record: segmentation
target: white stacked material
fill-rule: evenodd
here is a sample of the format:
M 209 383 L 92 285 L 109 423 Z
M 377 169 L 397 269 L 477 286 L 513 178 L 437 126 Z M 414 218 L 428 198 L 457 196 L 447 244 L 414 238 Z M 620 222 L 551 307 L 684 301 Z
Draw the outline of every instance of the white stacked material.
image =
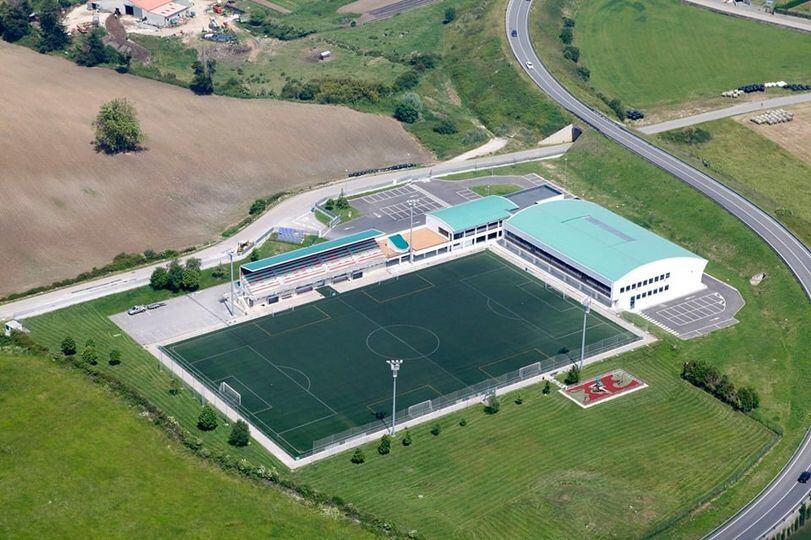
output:
M 770 110 L 751 118 L 751 122 L 761 125 L 765 124 L 769 125 L 773 125 L 781 123 L 789 122 L 793 120 L 793 113 L 780 109 Z
M 784 81 L 777 81 L 775 82 L 768 82 L 764 83 L 764 86 L 768 88 L 775 87 L 782 87 L 780 88 L 787 86 L 787 83 Z
M 721 93 L 722 97 L 737 98 L 743 93 L 741 90 L 737 89 L 726 91 Z

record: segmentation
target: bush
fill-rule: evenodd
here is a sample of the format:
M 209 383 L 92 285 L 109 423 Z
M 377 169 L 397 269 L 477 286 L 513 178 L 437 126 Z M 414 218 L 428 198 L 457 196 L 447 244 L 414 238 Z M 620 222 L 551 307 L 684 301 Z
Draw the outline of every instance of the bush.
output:
M 197 427 L 203 431 L 211 431 L 216 429 L 218 425 L 218 421 L 217 416 L 213 408 L 207 403 L 202 408 L 198 418 Z
M 395 92 L 400 92 L 412 89 L 418 85 L 420 80 L 420 74 L 414 70 L 409 70 L 396 78 L 392 84 L 392 90 Z
M 484 408 L 484 413 L 491 415 L 496 414 L 500 409 L 500 401 L 497 395 L 495 393 L 490 395 L 487 399 L 486 404 Z
M 701 144 L 708 142 L 712 139 L 712 134 L 708 131 L 704 129 L 695 127 L 687 127 L 679 130 L 675 130 L 663 133 L 662 136 L 665 139 L 675 143 L 692 145 Z
M 113 49 L 104 45 L 102 39 L 104 32 L 101 28 L 96 28 L 86 35 L 88 36 L 79 44 L 75 54 L 75 60 L 78 65 L 90 67 L 109 62 L 117 61 L 119 57 L 118 53 Z
M 739 389 L 738 391 L 739 409 L 744 412 L 749 412 L 759 407 L 759 396 L 754 388 L 747 386 Z
M 382 455 L 390 454 L 391 448 L 391 437 L 387 434 L 383 435 L 377 448 L 378 453 Z
M 67 335 L 62 341 L 60 345 L 60 349 L 63 355 L 67 356 L 71 356 L 76 354 L 77 348 L 75 340 L 71 337 Z
M 442 22 L 444 24 L 448 24 L 452 22 L 456 19 L 457 15 L 455 8 L 451 6 L 445 10 L 444 15 Z
M 169 391 L 170 395 L 176 396 L 180 393 L 182 389 L 182 385 L 178 379 L 172 378 L 170 381 Z
M 590 71 L 587 67 L 583 66 L 578 66 L 576 70 L 576 72 L 579 78 L 580 78 L 584 81 L 588 81 L 590 77 Z
M 562 17 L 563 25 L 566 28 L 574 28 L 575 24 L 574 20 L 568 17 Z
M 542 390 L 542 394 L 547 395 L 551 394 L 551 384 L 549 380 L 546 380 L 546 381 Z
M 523 404 L 523 397 L 520 393 L 518 394 L 517 394 L 514 400 L 515 404 L 519 405 Z
M 417 71 L 422 72 L 435 68 L 439 61 L 439 57 L 437 55 L 428 53 L 422 53 L 420 54 L 415 54 L 410 57 L 409 62 Z
M 153 270 L 150 279 L 150 285 L 153 289 L 158 290 L 164 289 L 168 287 L 169 281 L 169 276 L 166 267 L 158 267 Z
M 357 464 L 361 464 L 365 462 L 365 455 L 361 448 L 357 448 L 354 452 L 350 460 L 352 463 Z
M 213 268 L 211 274 L 213 278 L 220 279 L 224 279 L 228 275 L 228 271 L 224 264 L 220 263 L 215 267 Z
M 30 30 L 29 15 L 32 11 L 30 4 L 25 0 L 19 0 L 0 4 L 0 31 L 4 40 L 10 42 L 16 42 L 28 34 Z
M 721 374 L 718 369 L 702 361 L 684 363 L 682 371 L 682 378 L 713 395 L 720 400 L 743 412 L 750 412 L 759 406 L 759 397 L 755 389 L 746 386 L 737 391 L 734 385 L 725 374 Z
M 401 442 L 403 446 L 410 446 L 412 443 L 412 439 L 411 432 L 406 429 L 405 432 L 404 436 Z
M 572 29 L 568 27 L 564 27 L 561 31 L 559 35 L 559 40 L 566 45 L 572 44 L 573 39 L 573 33 Z
M 143 139 L 143 135 L 135 109 L 127 99 L 115 99 L 102 105 L 93 125 L 95 129 L 95 145 L 98 149 L 111 154 L 129 151 L 136 151 L 140 149 Z
M 563 56 L 567 59 L 575 63 L 577 63 L 579 59 L 580 53 L 579 48 L 575 46 L 570 45 L 566 45 L 563 50 Z
M 465 418 L 461 418 L 459 422 L 459 426 L 464 427 L 467 425 L 467 421 Z
M 410 124 L 416 122 L 419 118 L 422 108 L 422 104 L 418 95 L 413 93 L 406 93 L 397 105 L 395 109 L 394 117 L 399 121 Z
M 373 103 L 379 101 L 381 94 L 385 92 L 381 84 L 347 78 L 340 79 L 323 79 L 318 82 L 318 90 L 316 96 L 316 100 L 321 103 L 335 104 L 358 103 L 364 102 Z
M 112 349 L 109 353 L 108 365 L 113 366 L 121 364 L 121 360 L 122 354 L 120 350 L 116 349 Z
M 437 423 L 432 426 L 430 432 L 433 436 L 437 436 L 441 433 L 442 429 L 441 424 Z
M 98 364 L 98 354 L 96 350 L 94 345 L 90 344 L 91 345 L 86 345 L 81 354 L 82 360 L 84 363 L 94 366 Z
M 229 444 L 236 447 L 243 447 L 249 445 L 249 427 L 247 423 L 241 420 L 238 420 L 233 424 L 231 432 L 228 439 Z
M 249 215 L 256 215 L 260 214 L 266 210 L 268 203 L 266 199 L 256 199 L 252 204 L 249 210 Z
M 626 114 L 625 110 L 622 105 L 621 101 L 617 98 L 613 98 L 607 103 L 609 107 L 615 114 L 620 121 L 625 120 Z
M 580 369 L 576 364 L 572 364 L 572 365 L 568 371 L 564 380 L 564 384 L 568 385 L 577 384 L 580 380 Z
M 435 132 L 442 135 L 447 135 L 454 134 L 458 132 L 458 130 L 455 124 L 449 120 L 443 119 L 436 124 L 432 129 Z

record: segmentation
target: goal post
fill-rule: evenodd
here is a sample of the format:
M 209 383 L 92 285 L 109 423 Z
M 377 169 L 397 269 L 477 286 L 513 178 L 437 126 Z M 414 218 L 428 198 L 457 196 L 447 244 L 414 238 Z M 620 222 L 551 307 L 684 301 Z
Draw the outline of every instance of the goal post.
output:
M 519 368 L 519 378 L 523 380 L 534 376 L 542 374 L 542 367 L 541 362 L 537 362 L 530 365 Z
M 224 381 L 220 383 L 218 390 L 221 396 L 222 396 L 232 404 L 237 405 L 241 405 L 241 394 L 238 392 Z
M 407 412 L 409 417 L 417 417 L 428 413 L 433 411 L 432 403 L 431 400 L 426 400 L 426 401 L 409 406 Z

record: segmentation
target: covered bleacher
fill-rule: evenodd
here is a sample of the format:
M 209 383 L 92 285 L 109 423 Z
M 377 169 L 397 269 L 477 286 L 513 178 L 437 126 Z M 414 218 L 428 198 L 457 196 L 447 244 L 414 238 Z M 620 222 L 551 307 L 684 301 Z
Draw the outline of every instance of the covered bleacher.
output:
M 375 239 L 383 235 L 380 231 L 372 229 L 341 238 L 313 245 L 242 265 L 240 269 L 241 286 L 250 305 L 261 302 L 273 303 L 284 297 L 340 281 L 361 276 L 363 271 L 384 265 L 386 258 Z

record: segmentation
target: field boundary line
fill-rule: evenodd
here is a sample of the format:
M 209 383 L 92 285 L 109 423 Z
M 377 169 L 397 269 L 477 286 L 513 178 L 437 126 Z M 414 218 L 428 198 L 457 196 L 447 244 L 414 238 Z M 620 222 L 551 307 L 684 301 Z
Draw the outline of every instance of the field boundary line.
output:
M 407 391 L 402 393 L 398 393 L 397 397 L 401 397 L 416 391 L 424 388 L 428 388 L 437 394 L 436 398 L 437 397 L 442 397 L 442 394 L 437 390 L 429 383 L 427 383 L 411 389 Z M 373 406 L 390 400 L 390 398 L 385 398 L 366 404 L 365 407 L 373 413 L 377 412 L 371 407 Z
M 287 429 L 278 433 L 282 434 L 287 433 L 301 428 L 312 424 L 331 417 L 335 416 L 339 413 L 332 413 L 316 419 L 315 419 L 293 427 Z
M 424 291 L 429 290 L 437 287 L 432 282 L 424 278 L 415 272 L 413 275 L 419 278 L 428 283 L 428 287 L 425 287 L 404 293 L 400 295 L 388 298 L 384 300 L 379 300 L 370 294 L 365 290 L 361 289 L 361 292 L 377 303 L 380 304 L 384 304 L 390 301 L 396 300 L 402 298 Z M 378 284 L 384 283 L 391 280 L 379 281 Z
M 301 307 L 315 307 L 319 311 L 326 316 L 326 318 L 317 320 L 284 330 L 277 333 L 272 333 L 260 326 L 256 320 L 250 322 L 253 325 L 263 332 L 269 337 L 273 338 L 274 337 L 283 335 L 287 333 L 299 330 L 306 327 L 333 319 L 333 317 L 316 306 L 306 304 Z M 274 318 L 276 314 L 272 314 L 271 317 Z
M 490 378 L 495 379 L 499 377 L 499 375 L 494 375 L 488 372 L 485 368 L 492 365 L 530 352 L 535 351 L 542 355 L 546 359 L 552 358 L 546 354 L 541 351 L 536 347 L 531 347 L 529 349 L 515 353 L 511 355 L 506 356 L 478 366 L 477 369 L 479 370 Z
M 184 356 L 178 353 L 173 349 L 173 353 L 181 357 L 184 361 L 190 365 L 194 365 L 200 362 L 206 361 L 216 357 L 231 353 L 238 350 L 246 347 L 246 345 L 240 345 L 240 346 L 229 349 L 225 351 L 204 357 L 194 361 L 190 361 L 186 360 Z

